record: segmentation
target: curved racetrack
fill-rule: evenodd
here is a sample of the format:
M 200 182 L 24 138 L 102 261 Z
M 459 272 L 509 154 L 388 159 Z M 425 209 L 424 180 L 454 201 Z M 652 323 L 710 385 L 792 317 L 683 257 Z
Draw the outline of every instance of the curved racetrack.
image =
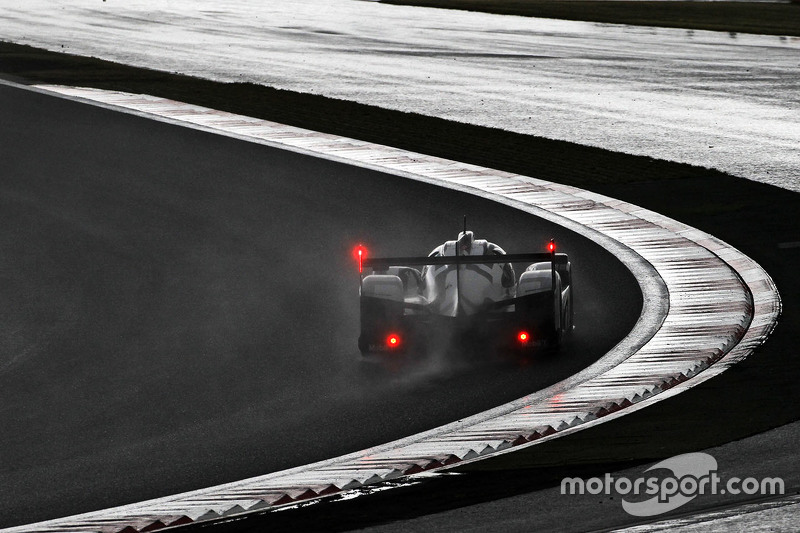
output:
M 600 357 L 631 329 L 642 306 L 636 282 L 618 261 L 592 242 L 524 213 L 475 197 L 371 171 L 122 114 L 84 104 L 0 85 L 0 406 L 0 528 L 141 500 L 279 470 L 357 450 L 440 425 L 525 395 L 567 377 Z M 533 251 L 553 235 L 573 260 L 577 288 L 575 341 L 557 357 L 462 356 L 437 354 L 361 359 L 356 346 L 358 323 L 357 275 L 349 250 L 361 240 L 379 254 L 420 254 L 455 236 L 463 213 L 478 236 L 498 242 L 509 252 Z

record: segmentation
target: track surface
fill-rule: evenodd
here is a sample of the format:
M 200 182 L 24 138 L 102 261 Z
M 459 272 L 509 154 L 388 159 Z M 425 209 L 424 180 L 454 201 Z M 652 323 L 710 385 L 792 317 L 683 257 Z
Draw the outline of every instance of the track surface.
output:
M 626 334 L 638 315 L 642 299 L 633 279 L 618 262 L 592 243 L 525 214 L 480 199 L 373 172 L 160 123 L 0 85 L 0 324 L 0 428 L 0 528 L 115 505 L 270 472 L 345 453 L 440 425 L 540 389 L 590 364 Z M 570 350 L 557 357 L 522 360 L 502 356 L 410 355 L 400 358 L 362 360 L 357 351 L 357 277 L 350 255 L 351 245 L 362 240 L 380 254 L 418 254 L 455 235 L 462 213 L 468 213 L 474 230 L 513 252 L 532 249 L 554 235 L 573 258 L 580 290 L 576 315 L 581 327 Z

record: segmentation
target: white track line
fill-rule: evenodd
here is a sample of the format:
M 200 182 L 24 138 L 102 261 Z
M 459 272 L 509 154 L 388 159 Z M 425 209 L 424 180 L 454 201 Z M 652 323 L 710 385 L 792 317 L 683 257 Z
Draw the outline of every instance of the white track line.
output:
M 749 355 L 771 332 L 781 311 L 780 297 L 769 275 L 754 261 L 722 241 L 689 226 L 634 205 L 569 186 L 251 118 L 153 97 L 67 87 L 43 86 L 39 90 L 154 119 L 351 164 L 470 193 L 511 206 L 555 222 L 596 241 L 617 256 L 635 275 L 645 298 L 641 317 L 629 335 L 594 365 L 553 386 L 497 408 L 433 430 L 370 449 L 305 466 L 240 481 L 148 501 L 4 530 L 9 532 L 88 531 L 111 532 L 148 530 L 244 513 L 475 460 L 542 442 L 627 414 L 678 393 L 717 374 Z

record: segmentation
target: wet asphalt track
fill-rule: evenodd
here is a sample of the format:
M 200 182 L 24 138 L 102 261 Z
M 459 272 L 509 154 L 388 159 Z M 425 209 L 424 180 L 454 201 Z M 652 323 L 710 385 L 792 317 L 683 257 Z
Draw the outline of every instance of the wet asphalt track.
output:
M 590 364 L 622 338 L 636 320 L 642 301 L 634 280 L 616 260 L 592 243 L 524 213 L 480 199 L 386 175 L 165 124 L 0 85 L 0 458 L 0 528 L 146 499 L 274 471 L 342 454 L 444 424 L 545 387 Z M 557 357 L 524 360 L 493 355 L 464 357 L 436 354 L 362 360 L 357 350 L 357 275 L 349 250 L 360 240 L 380 254 L 420 254 L 457 233 L 461 215 L 467 213 L 474 231 L 516 253 L 537 248 L 552 235 L 572 257 L 578 288 L 576 319 L 579 325 L 572 347 Z

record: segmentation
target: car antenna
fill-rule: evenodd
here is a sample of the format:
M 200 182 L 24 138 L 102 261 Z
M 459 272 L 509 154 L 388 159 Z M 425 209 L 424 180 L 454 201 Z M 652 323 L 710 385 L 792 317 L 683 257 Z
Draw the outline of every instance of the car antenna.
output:
M 456 316 L 460 315 L 460 310 L 461 306 L 460 299 L 460 270 L 461 270 L 458 258 L 460 255 L 460 235 L 459 238 L 456 242 L 455 252 L 456 258 Z M 463 223 L 464 231 L 463 235 L 466 235 L 467 228 L 466 215 L 463 215 Z

